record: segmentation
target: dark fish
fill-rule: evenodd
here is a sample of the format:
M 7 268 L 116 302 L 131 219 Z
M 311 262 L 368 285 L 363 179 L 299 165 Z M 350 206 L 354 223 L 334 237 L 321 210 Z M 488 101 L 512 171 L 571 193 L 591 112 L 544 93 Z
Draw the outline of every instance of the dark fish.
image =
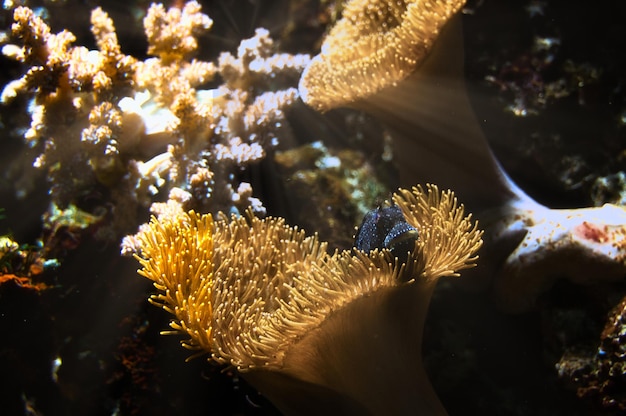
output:
M 395 204 L 370 210 L 365 216 L 355 236 L 355 241 L 354 246 L 358 249 L 367 253 L 375 249 L 387 249 L 402 262 L 406 262 L 408 257 L 409 253 L 413 251 L 414 245 L 418 238 L 418 230 L 409 224 L 406 220 L 399 207 Z

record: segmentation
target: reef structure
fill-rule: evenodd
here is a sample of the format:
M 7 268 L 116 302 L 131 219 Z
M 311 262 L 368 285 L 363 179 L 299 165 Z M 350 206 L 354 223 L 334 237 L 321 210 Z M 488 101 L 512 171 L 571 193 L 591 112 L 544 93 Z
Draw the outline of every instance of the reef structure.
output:
M 597 405 L 609 414 L 620 414 L 626 411 L 626 345 L 624 341 L 626 336 L 626 296 L 608 313 L 607 320 L 600 336 L 600 341 L 595 354 L 584 354 L 578 351 L 566 351 L 556 365 L 559 376 L 574 387 L 578 396 L 587 400 Z
M 12 36 L 16 43 L 3 45 L 3 54 L 24 64 L 24 76 L 5 85 L 0 100 L 7 103 L 21 96 L 33 98 L 28 106 L 32 121 L 24 136 L 25 141 L 40 152 L 33 165 L 45 171 L 50 185 L 51 209 L 82 208 L 83 195 L 100 195 L 98 204 L 91 201 L 90 213 L 101 217 L 99 232 L 102 238 L 114 239 L 135 230 L 138 212 L 160 200 L 151 207 L 153 213 L 174 209 L 208 212 L 243 212 L 249 207 L 263 213 L 263 203 L 254 196 L 251 184 L 240 179 L 239 173 L 248 166 L 263 159 L 290 131 L 284 114 L 299 96 L 295 86 L 300 73 L 309 60 L 309 55 L 279 54 L 267 30 L 258 28 L 252 38 L 241 41 L 235 55 L 223 51 L 216 63 L 193 59 L 198 51 L 198 36 L 212 27 L 212 20 L 202 12 L 199 3 L 192 1 L 179 8 L 165 9 L 162 5 L 152 4 L 143 20 L 150 57 L 142 61 L 121 52 L 113 22 L 100 7 L 92 12 L 91 23 L 97 49 L 74 46 L 75 36 L 66 30 L 54 35 L 47 24 L 28 7 L 15 8 Z
M 388 248 L 378 247 L 365 251 L 354 249 L 327 253 L 327 244 L 285 223 L 282 218 L 222 217 L 215 222 L 210 214 L 184 213 L 153 220 L 136 238 L 140 243 L 136 256 L 142 267 L 139 274 L 153 281 L 157 292 L 150 301 L 174 315 L 171 325 L 174 332 L 190 337 L 182 344 L 199 355 L 208 353 L 212 361 L 234 367 L 285 414 L 320 414 L 324 411 L 345 414 L 446 414 L 426 375 L 421 358 L 422 333 L 430 299 L 437 281 L 444 276 L 459 276 L 458 271 L 475 266 L 482 233 L 450 191 L 440 192 L 436 185 L 395 192 L 393 199 L 413 237 L 404 261 L 398 260 Z

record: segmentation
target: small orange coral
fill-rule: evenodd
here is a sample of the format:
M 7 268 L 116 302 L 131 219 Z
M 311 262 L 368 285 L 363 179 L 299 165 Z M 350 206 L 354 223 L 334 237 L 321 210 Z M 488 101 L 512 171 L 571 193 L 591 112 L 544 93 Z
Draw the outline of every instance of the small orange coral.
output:
M 22 277 L 11 274 L 0 274 L 0 285 L 9 282 L 14 282 L 19 286 L 28 289 L 39 291 L 47 289 L 49 286 L 42 282 L 38 282 L 34 283 L 30 277 Z
M 45 262 L 38 247 L 23 245 L 21 246 L 9 237 L 5 236 L 0 236 L 0 285 L 8 282 L 12 282 L 21 287 L 38 291 L 47 289 L 48 285 L 43 282 L 37 281 L 33 279 L 42 274 L 44 270 Z

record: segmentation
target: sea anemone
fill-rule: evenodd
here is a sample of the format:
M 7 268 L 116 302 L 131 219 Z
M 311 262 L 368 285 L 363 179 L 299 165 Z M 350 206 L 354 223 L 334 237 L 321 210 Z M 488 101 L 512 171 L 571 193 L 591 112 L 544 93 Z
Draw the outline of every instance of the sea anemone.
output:
M 430 299 L 438 279 L 444 276 L 458 276 L 458 271 L 475 265 L 482 233 L 450 191 L 440 192 L 435 185 L 398 191 L 392 198 L 419 236 L 405 262 L 401 262 L 387 249 L 374 249 L 366 253 L 357 249 L 328 253 L 326 244 L 277 218 L 235 217 L 213 220 L 210 214 L 182 213 L 170 218 L 154 219 L 139 235 L 140 251 L 136 256 L 143 268 L 138 273 L 153 281 L 158 293 L 150 299 L 176 317 L 170 322 L 173 329 L 189 336 L 182 344 L 200 354 L 208 353 L 212 361 L 234 367 L 286 414 L 321 414 L 327 412 L 346 414 L 446 414 L 423 368 L 421 355 L 422 333 Z
M 417 181 L 435 183 L 454 190 L 467 205 L 482 209 L 484 205 L 496 206 L 511 195 L 509 189 L 502 185 L 501 172 L 494 161 L 479 125 L 476 121 L 467 96 L 463 76 L 463 42 L 458 12 L 465 2 L 456 0 L 438 1 L 391 1 L 351 0 L 345 7 L 342 18 L 325 38 L 320 54 L 314 57 L 303 73 L 299 85 L 300 94 L 304 102 L 318 110 L 324 111 L 344 106 L 366 111 L 387 125 L 393 133 L 394 147 L 393 159 L 399 170 L 401 186 L 410 186 Z
M 454 191 L 487 229 L 480 270 L 470 279 L 474 287 L 493 286 L 497 302 L 507 311 L 520 312 L 532 308 L 537 298 L 559 276 L 577 283 L 599 280 L 612 281 L 621 280 L 626 272 L 626 210 L 611 204 L 598 208 L 558 210 L 548 208 L 533 200 L 509 178 L 493 155 L 468 98 L 463 71 L 463 44 L 460 15 L 464 1 L 391 1 L 351 0 L 345 7 L 343 17 L 328 34 L 319 52 L 303 73 L 299 86 L 302 99 L 314 108 L 324 111 L 343 106 L 364 110 L 385 124 L 393 138 L 393 159 L 399 172 L 401 186 L 418 182 L 431 182 Z

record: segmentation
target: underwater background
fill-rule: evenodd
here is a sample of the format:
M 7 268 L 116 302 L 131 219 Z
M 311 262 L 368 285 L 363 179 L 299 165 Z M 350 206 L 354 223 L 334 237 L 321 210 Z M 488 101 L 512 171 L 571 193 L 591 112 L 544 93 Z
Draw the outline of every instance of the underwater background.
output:
M 220 63 L 198 69 L 195 88 L 213 91 L 212 99 L 225 109 L 210 134 L 204 131 L 203 119 L 189 118 L 188 131 L 219 138 L 208 152 L 193 141 L 169 152 L 177 162 L 161 164 L 170 139 L 155 126 L 154 143 L 111 143 L 100 129 L 76 138 L 92 147 L 69 143 L 73 124 L 61 111 L 48 121 L 58 141 L 33 134 L 34 92 L 3 98 L 0 108 L 0 331 L 0 413 L 4 415 L 171 415 L 272 415 L 281 413 L 233 369 L 208 362 L 203 356 L 186 362 L 191 353 L 180 346 L 180 337 L 159 335 L 168 328 L 169 315 L 146 300 L 154 290 L 151 282 L 137 275 L 138 262 L 119 253 L 123 238 L 137 232 L 140 225 L 178 203 L 202 212 L 242 213 L 251 206 L 256 214 L 284 217 L 287 223 L 319 235 L 333 250 L 350 248 L 363 215 L 391 196 L 402 174 L 394 164 L 393 141 L 385 125 L 363 111 L 341 108 L 320 113 L 302 103 L 297 92 L 299 75 L 310 57 L 318 53 L 325 34 L 341 15 L 343 6 L 340 0 L 217 0 L 198 2 L 212 21 L 211 29 L 194 33 L 198 45 L 189 48 L 196 61 Z M 505 171 L 531 197 L 552 209 L 626 204 L 626 4 L 617 0 L 589 4 L 563 1 L 469 0 L 462 10 L 465 78 L 472 107 L 493 152 Z M 581 285 L 561 279 L 545 291 L 529 310 L 510 314 L 497 306 L 489 291 L 470 289 L 451 280 L 441 280 L 432 299 L 424 331 L 423 360 L 437 394 L 450 415 L 616 415 L 626 411 L 626 290 L 624 278 L 607 282 L 598 275 L 597 283 Z M 167 50 L 149 51 L 143 24 L 150 1 L 5 1 L 0 12 L 1 44 L 20 44 L 11 34 L 15 6 L 28 6 L 49 25 L 51 34 L 69 30 L 75 37 L 74 45 L 98 48 L 91 31 L 90 12 L 100 5 L 113 22 L 122 54 L 147 62 L 150 55 L 168 60 Z M 162 84 L 163 100 L 175 106 L 187 90 L 162 68 L 145 67 L 147 85 Z M 265 60 L 282 55 L 288 64 L 269 64 L 269 71 L 248 74 L 240 47 L 245 39 L 256 39 L 256 52 Z M 1 85 L 20 78 L 29 67 L 11 58 L 11 48 L 3 48 Z M 219 92 L 222 85 L 244 92 L 227 102 Z M 134 84 L 119 78 L 116 92 L 134 89 Z M 79 128 L 111 126 L 90 119 Z M 41 77 L 38 94 L 48 94 L 47 78 Z M 185 6 L 183 1 L 164 2 L 165 9 Z M 263 106 L 267 98 L 280 102 L 276 107 Z M 618 358 L 607 364 L 602 358 L 609 353 Z M 183 120 L 184 101 L 175 114 Z M 234 149 L 245 148 L 240 158 Z

